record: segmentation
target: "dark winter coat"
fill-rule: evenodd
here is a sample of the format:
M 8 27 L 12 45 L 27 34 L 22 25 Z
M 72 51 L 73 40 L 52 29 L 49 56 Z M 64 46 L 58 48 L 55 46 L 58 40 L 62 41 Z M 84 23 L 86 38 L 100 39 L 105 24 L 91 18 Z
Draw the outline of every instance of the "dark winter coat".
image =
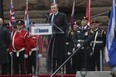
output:
M 63 34 L 61 33 L 57 33 L 58 32 L 58 28 L 57 30 L 56 27 L 53 27 L 55 31 L 56 30 L 56 34 L 54 34 L 52 35 L 50 40 L 48 41 L 50 42 L 49 47 L 48 56 L 51 57 L 60 59 L 64 59 L 66 54 L 66 30 L 68 27 L 67 22 L 67 18 L 65 14 L 63 13 L 59 12 L 57 13 L 59 14 L 55 15 L 54 20 L 54 24 L 61 29 L 64 33 Z M 51 16 L 50 14 L 48 21 L 50 24 L 51 22 L 52 14 Z
M 0 27 L 0 64 L 3 64 L 8 63 L 8 54 L 7 49 L 10 43 L 11 43 L 10 32 L 8 31 L 9 30 L 4 27 Z

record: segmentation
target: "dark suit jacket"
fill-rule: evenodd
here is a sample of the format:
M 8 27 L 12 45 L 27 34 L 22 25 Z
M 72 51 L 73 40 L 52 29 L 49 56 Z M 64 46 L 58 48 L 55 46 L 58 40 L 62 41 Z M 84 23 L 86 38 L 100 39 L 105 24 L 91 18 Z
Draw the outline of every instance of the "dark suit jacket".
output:
M 65 14 L 60 12 L 59 11 L 57 15 L 55 15 L 54 20 L 54 24 L 62 30 L 65 32 L 62 34 L 57 33 L 56 35 L 55 33 L 51 39 L 50 46 L 49 47 L 48 56 L 50 57 L 54 56 L 52 57 L 55 58 L 64 59 L 66 54 L 66 50 L 65 52 L 66 48 L 66 31 L 68 27 L 67 22 L 67 18 Z M 48 23 L 51 23 L 52 14 L 51 16 L 50 14 L 48 21 Z M 53 51 L 52 49 L 53 47 Z M 53 52 L 53 56 L 52 54 Z M 54 40 L 56 41 L 53 41 Z
M 10 43 L 11 43 L 10 32 L 8 31 L 9 30 L 3 27 L 1 27 L 0 30 L 0 64 L 3 64 L 8 63 L 8 54 L 7 49 Z

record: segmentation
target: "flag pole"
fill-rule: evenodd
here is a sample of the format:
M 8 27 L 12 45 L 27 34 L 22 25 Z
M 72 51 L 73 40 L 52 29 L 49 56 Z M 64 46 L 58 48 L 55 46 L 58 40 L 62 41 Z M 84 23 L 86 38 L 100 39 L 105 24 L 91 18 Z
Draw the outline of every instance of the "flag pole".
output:
M 13 11 L 14 13 L 14 8 L 12 0 L 10 0 L 10 19 L 9 24 L 10 22 L 9 26 L 10 24 L 10 29 L 12 32 L 13 26 L 13 22 L 15 19 L 15 17 L 11 17 L 14 15 Z M 11 63 L 10 61 L 11 65 L 10 67 L 11 75 L 13 75 L 13 54 L 10 54 L 11 59 Z M 12 16 L 12 14 L 13 14 L 13 15 Z M 13 18 L 14 18 L 14 19 L 13 20 Z
M 75 0 L 73 0 L 72 13 L 71 12 L 70 22 L 71 30 L 74 31 L 73 27 L 74 23 L 74 18 L 75 6 Z
M 91 0 L 87 0 L 86 11 L 86 16 L 88 19 L 88 24 L 91 28 L 91 24 L 90 15 L 90 10 Z

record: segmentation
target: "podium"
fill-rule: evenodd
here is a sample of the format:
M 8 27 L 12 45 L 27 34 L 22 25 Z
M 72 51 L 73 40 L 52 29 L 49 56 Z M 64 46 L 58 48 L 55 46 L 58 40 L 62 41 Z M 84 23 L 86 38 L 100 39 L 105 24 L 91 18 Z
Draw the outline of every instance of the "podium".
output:
M 47 23 L 43 24 L 35 24 L 32 28 L 31 26 L 31 31 L 32 35 L 46 35 L 59 34 L 63 34 L 64 32 L 57 26 L 53 23 Z
M 35 25 L 31 27 L 31 33 L 32 35 L 36 35 L 36 45 L 37 49 L 36 54 L 36 73 L 34 73 L 38 75 L 39 73 L 39 67 L 37 66 L 39 66 L 38 62 L 39 60 L 38 53 L 39 55 L 38 50 L 39 50 L 38 47 L 39 49 L 38 42 L 38 37 L 39 35 L 50 36 L 51 38 L 48 40 L 50 41 L 49 44 L 48 45 L 48 49 L 49 47 L 50 42 L 52 41 L 50 40 L 56 40 L 54 39 L 53 39 L 52 38 L 55 34 L 64 34 L 64 31 L 57 26 L 53 23 L 47 23 L 43 24 L 33 24 Z M 51 63 L 51 67 L 54 67 L 53 66 L 53 59 L 52 57 Z M 53 48 L 54 46 L 54 41 L 53 43 Z M 50 71 L 54 72 L 52 70 Z M 54 68 L 50 68 L 52 69 Z M 53 50 L 52 51 L 53 53 Z M 52 56 L 53 56 L 53 55 L 52 54 Z

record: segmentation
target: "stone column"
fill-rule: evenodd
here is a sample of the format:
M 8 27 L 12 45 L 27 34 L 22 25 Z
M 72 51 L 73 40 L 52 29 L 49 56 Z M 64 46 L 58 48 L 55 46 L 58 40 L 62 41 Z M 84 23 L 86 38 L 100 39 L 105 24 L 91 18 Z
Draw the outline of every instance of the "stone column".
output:
M 3 0 L 0 0 L 0 18 L 4 18 L 3 15 Z

